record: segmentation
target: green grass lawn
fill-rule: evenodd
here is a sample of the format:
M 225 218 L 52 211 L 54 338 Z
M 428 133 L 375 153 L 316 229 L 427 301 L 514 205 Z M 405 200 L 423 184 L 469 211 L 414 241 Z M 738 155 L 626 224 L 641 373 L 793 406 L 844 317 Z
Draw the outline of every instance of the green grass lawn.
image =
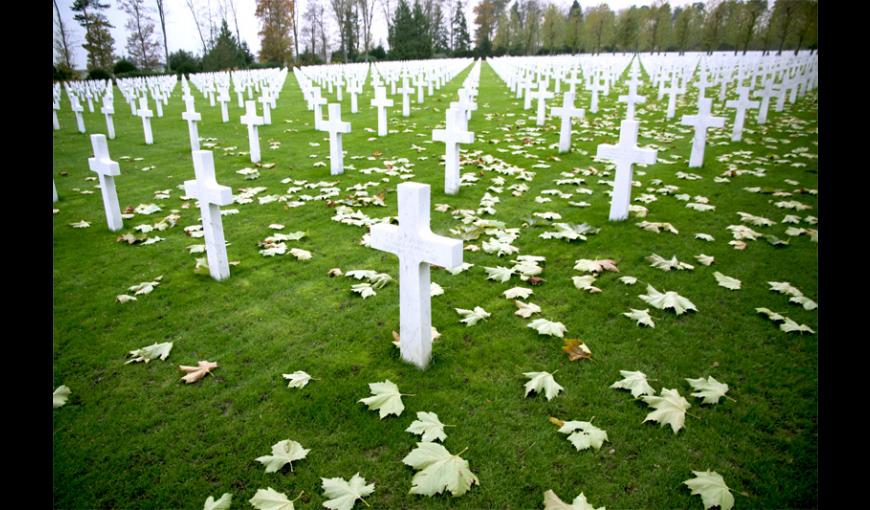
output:
M 90 137 L 78 133 L 66 97 L 54 137 L 53 176 L 60 199 L 53 220 L 53 389 L 63 383 L 73 391 L 68 404 L 53 411 L 53 494 L 56 508 L 200 508 L 209 495 L 233 494 L 233 508 L 246 508 L 257 489 L 271 487 L 297 500 L 297 508 L 320 508 L 324 500 L 320 478 L 362 476 L 377 489 L 366 501 L 374 508 L 539 508 L 548 488 L 568 502 L 582 491 L 596 508 L 703 508 L 682 482 L 707 469 L 720 473 L 734 494 L 737 508 L 808 508 L 817 506 L 818 339 L 816 334 L 785 333 L 754 309 L 766 306 L 816 330 L 819 316 L 768 290 L 768 281 L 788 281 L 813 300 L 818 298 L 818 245 L 807 236 L 785 236 L 784 215 L 817 216 L 817 196 L 793 192 L 818 187 L 817 163 L 799 152 L 817 155 L 816 93 L 811 92 L 758 126 L 749 112 L 742 143 L 729 143 L 733 112 L 715 100 L 714 113 L 727 115 L 726 129 L 710 131 L 703 169 L 687 169 L 692 134 L 677 122 L 682 114 L 695 113 L 695 89 L 679 100 L 676 119 L 665 120 L 667 97 L 659 103 L 645 76 L 646 103 L 638 106 L 641 146 L 656 145 L 659 159 L 678 160 L 635 170 L 632 198 L 669 184 L 680 188 L 672 194 L 655 193 L 647 217 L 608 223 L 610 175 L 582 175 L 590 167 L 604 172 L 610 165 L 592 161 L 598 143 L 616 143 L 625 106 L 615 99 L 628 88 L 624 82 L 601 101 L 601 111 L 575 124 L 573 152 L 557 155 L 558 118 L 537 129 L 533 117 L 486 63 L 482 64 L 477 110 L 468 124 L 476 143 L 464 147 L 462 172 L 473 172 L 480 180 L 451 197 L 443 194 L 442 144 L 429 141 L 471 66 L 420 106 L 412 99 L 411 117 L 401 118 L 401 95 L 389 113 L 390 135 L 370 142 L 378 123 L 369 86 L 359 98 L 360 114 L 350 114 L 350 96 L 344 93 L 342 112 L 353 131 L 344 137 L 345 165 L 356 167 L 335 178 L 329 176 L 327 135 L 316 130 L 291 72 L 269 125 L 260 128 L 263 163 L 277 163 L 250 182 L 235 172 L 249 166 L 246 128 L 233 95 L 229 124 L 220 123 L 220 111 L 196 92 L 200 137 L 213 138 L 217 181 L 233 188 L 267 187 L 259 196 L 287 193 L 284 179 L 335 182 L 340 189 L 371 181 L 370 194 L 385 192 L 386 207 L 361 207 L 372 218 L 396 215 L 396 178 L 359 172 L 398 158 L 409 158 L 415 182 L 431 184 L 431 203 L 475 210 L 495 177 L 506 179 L 492 218 L 521 231 L 514 244 L 521 254 L 545 256 L 543 281 L 528 300 L 543 308 L 538 316 L 561 322 L 593 351 L 593 360 L 568 361 L 559 338 L 537 335 L 501 292 L 523 283 L 515 276 L 506 284 L 487 280 L 483 267 L 512 266 L 513 257 L 466 251 L 463 258 L 475 267 L 456 276 L 435 268 L 431 276 L 446 292 L 432 299 L 432 322 L 441 334 L 426 372 L 400 361 L 390 333 L 399 325 L 397 257 L 359 245 L 368 229 L 330 221 L 336 209 L 320 199 L 292 209 L 280 201 L 227 206 L 240 212 L 222 217 L 232 275 L 223 283 L 194 272 L 195 257 L 185 247 L 204 242 L 187 236 L 182 228 L 198 223 L 198 207 L 182 208 L 180 184 L 194 175 L 179 85 L 161 117 L 152 119 L 155 145 L 145 146 L 141 123 L 115 90 L 115 140 L 109 140 L 110 155 L 122 166 L 116 181 L 121 208 L 155 202 L 163 211 L 127 220 L 119 234 L 107 230 L 100 194 L 88 168 Z M 462 497 L 408 495 L 414 470 L 400 462 L 420 438 L 404 431 L 420 410 L 434 412 L 448 425 L 445 447 L 466 459 L 481 482 Z M 679 434 L 644 419 L 651 408 L 626 391 L 609 388 L 622 370 L 643 370 L 655 388 L 675 388 L 693 405 Z M 576 451 L 547 417 L 595 422 L 610 438 L 600 450 Z M 404 394 L 405 413 L 381 419 L 357 400 L 369 396 L 368 383 L 391 379 Z M 273 233 L 272 222 L 308 235 L 287 245 L 312 251 L 312 260 L 260 256 L 257 243 Z M 726 226 L 742 224 L 738 211 L 771 218 L 776 226 L 750 228 L 791 242 L 778 248 L 761 238 L 736 251 Z M 350 290 L 356 279 L 326 276 L 333 267 L 385 271 L 395 280 L 365 301 Z M 574 288 L 574 262 L 584 257 L 617 259 L 620 272 L 599 275 L 596 295 Z M 312 450 L 305 459 L 269 475 L 255 459 L 288 437 Z M 565 222 L 601 228 L 585 242 L 540 239 L 552 221 L 531 218 L 534 212 L 558 211 Z M 648 284 L 687 296 L 700 310 L 680 315 L 652 308 L 639 298 Z M 157 233 L 166 240 L 146 246 L 115 242 L 138 224 L 155 223 L 174 209 L 182 216 L 176 227 Z M 711 376 L 729 385 L 732 400 L 701 406 L 685 379 Z M 552 371 L 565 391 L 550 402 L 542 396 L 524 398 L 525 371 Z M 125 365 L 127 351 L 167 340 L 175 343 L 168 360 Z M 200 360 L 217 361 L 221 366 L 197 384 L 184 385 L 178 367 Z M 486 154 L 536 173 L 531 182 L 496 173 L 482 159 Z M 125 305 L 114 302 L 128 287 L 161 275 L 163 281 L 153 292 Z M 695 265 L 695 270 L 663 272 L 644 260 L 653 253 Z M 432 231 L 445 235 L 462 223 L 449 213 L 432 211 Z M 301 390 L 289 389 L 281 374 L 303 369 L 317 379 Z M 493 315 L 467 328 L 454 309 L 479 306 Z M 673 195 L 707 196 L 715 211 L 694 211 Z M 622 313 L 648 307 L 657 327 L 639 327 Z M 635 225 L 642 220 L 673 223 L 680 234 L 648 232 Z M 568 172 L 584 178 L 591 195 L 574 193 L 578 186 L 554 184 Z M 742 281 L 742 290 L 732 291 L 716 285 L 714 270 Z M 84 113 L 88 133 L 106 132 L 102 114 Z M 729 167 L 764 171 L 763 177 L 745 174 L 714 182 Z M 571 199 L 533 200 L 548 188 L 574 194 Z M 799 212 L 775 207 L 781 201 L 796 200 L 813 207 Z M 709 268 L 693 259 L 701 252 L 716 258 Z M 517 198 L 507 187 L 527 183 L 529 190 Z M 577 104 L 588 109 L 590 93 L 578 91 Z M 617 281 L 625 274 L 639 278 L 633 287 Z M 703 176 L 697 181 L 676 178 L 680 171 Z M 696 231 L 713 235 L 714 243 L 693 238 Z M 85 219 L 92 227 L 74 230 L 69 224 Z M 171 189 L 169 199 L 155 200 L 155 191 Z M 570 207 L 568 201 L 588 201 L 590 207 Z

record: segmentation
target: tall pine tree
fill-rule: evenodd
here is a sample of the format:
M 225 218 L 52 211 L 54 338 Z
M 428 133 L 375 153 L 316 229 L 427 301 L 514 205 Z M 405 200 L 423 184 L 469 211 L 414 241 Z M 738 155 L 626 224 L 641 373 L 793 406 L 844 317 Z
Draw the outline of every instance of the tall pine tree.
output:
M 388 40 L 390 47 L 389 58 L 393 60 L 398 60 L 411 59 L 414 52 L 413 45 L 413 40 L 416 35 L 417 30 L 414 25 L 414 21 L 409 6 L 405 0 L 400 0 L 395 12 L 391 27 L 390 27 Z
M 467 21 L 463 9 L 462 1 L 460 0 L 457 3 L 455 12 L 453 18 L 453 28 L 454 38 L 453 55 L 461 57 L 468 56 L 470 51 L 471 43 L 470 37 L 467 26 Z

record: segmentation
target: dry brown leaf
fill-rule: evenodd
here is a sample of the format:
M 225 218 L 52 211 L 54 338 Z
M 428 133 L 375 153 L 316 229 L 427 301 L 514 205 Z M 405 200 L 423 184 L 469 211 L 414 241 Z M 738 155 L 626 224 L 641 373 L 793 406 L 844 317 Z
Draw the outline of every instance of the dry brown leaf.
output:
M 343 274 L 340 268 L 333 268 L 328 271 L 328 276 L 331 277 L 340 276 Z
M 193 383 L 201 379 L 213 369 L 218 367 L 218 362 L 199 361 L 197 366 L 186 366 L 182 365 L 178 368 L 188 374 L 181 378 L 184 381 L 189 384 Z
M 573 361 L 581 359 L 590 359 L 592 354 L 590 350 L 586 347 L 584 343 L 578 339 L 564 339 L 563 352 L 567 353 L 570 361 Z

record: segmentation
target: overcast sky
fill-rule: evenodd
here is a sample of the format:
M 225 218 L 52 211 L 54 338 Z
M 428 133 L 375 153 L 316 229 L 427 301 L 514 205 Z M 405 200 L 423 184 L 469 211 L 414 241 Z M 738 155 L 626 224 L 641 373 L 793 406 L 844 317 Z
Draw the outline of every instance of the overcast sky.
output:
M 164 0 L 168 46 L 170 53 L 182 49 L 198 54 L 202 54 L 202 46 L 190 11 L 185 0 Z M 260 48 L 258 19 L 254 16 L 256 0 L 234 0 L 241 38 L 247 43 L 255 57 Z M 78 69 L 86 68 L 86 52 L 81 46 L 84 41 L 84 28 L 73 20 L 73 13 L 70 8 L 74 0 L 56 0 L 66 29 L 72 34 L 74 66 Z M 109 21 L 115 27 L 111 29 L 115 42 L 114 48 L 116 56 L 125 55 L 128 32 L 125 27 L 128 17 L 120 8 L 118 0 L 104 0 L 111 5 L 105 12 Z M 372 29 L 373 47 L 381 43 L 386 47 L 387 31 L 380 0 L 375 0 L 376 6 Z M 654 0 L 579 0 L 584 10 L 594 5 L 606 2 L 615 12 L 633 5 L 650 5 Z M 297 0 L 301 24 L 305 24 L 303 15 L 309 1 L 323 1 L 330 24 L 335 28 L 335 23 L 328 0 Z M 473 8 L 481 0 L 464 0 L 465 10 L 472 39 L 475 26 Z M 219 19 L 220 5 L 228 0 L 195 0 L 195 4 L 203 8 L 211 5 L 213 16 Z M 156 0 L 145 0 L 145 5 L 153 10 L 153 18 L 156 24 L 156 31 L 160 36 L 159 18 L 156 13 Z M 574 0 L 550 0 L 566 11 Z M 670 0 L 671 8 L 691 4 L 693 0 Z M 231 11 L 227 15 L 231 31 L 235 32 Z M 448 3 L 453 4 L 457 0 L 443 0 L 445 8 Z M 547 4 L 549 0 L 543 0 L 542 4 Z M 392 0 L 395 5 L 399 0 Z

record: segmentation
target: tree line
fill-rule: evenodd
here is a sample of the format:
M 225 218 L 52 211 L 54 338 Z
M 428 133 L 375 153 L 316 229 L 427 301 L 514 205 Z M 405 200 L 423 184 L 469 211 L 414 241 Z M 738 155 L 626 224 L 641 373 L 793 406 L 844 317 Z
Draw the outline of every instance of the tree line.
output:
M 86 52 L 89 75 L 95 78 L 163 72 L 190 72 L 321 63 L 473 56 L 530 55 L 569 53 L 696 51 L 772 51 L 817 49 L 818 0 L 708 0 L 673 9 L 667 0 L 656 0 L 649 6 L 634 6 L 615 12 L 605 4 L 583 6 L 576 0 L 566 10 L 547 0 L 481 0 L 474 8 L 473 26 L 470 30 L 463 0 L 368 0 L 308 0 L 304 14 L 298 11 L 294 0 L 256 0 L 255 14 L 260 23 L 259 35 L 261 47 L 256 59 L 240 36 L 235 0 L 185 0 L 201 43 L 201 53 L 179 50 L 169 55 L 165 25 L 166 11 L 163 0 L 119 0 L 119 6 L 127 15 L 128 40 L 125 54 L 117 58 L 105 10 L 110 6 L 97 0 L 75 0 L 71 7 L 76 22 L 85 30 L 85 41 L 81 46 Z M 55 0 L 55 79 L 67 79 L 73 75 L 72 57 L 74 49 L 70 27 L 64 25 Z M 388 30 L 387 41 L 373 41 L 372 26 L 376 18 L 385 20 Z

